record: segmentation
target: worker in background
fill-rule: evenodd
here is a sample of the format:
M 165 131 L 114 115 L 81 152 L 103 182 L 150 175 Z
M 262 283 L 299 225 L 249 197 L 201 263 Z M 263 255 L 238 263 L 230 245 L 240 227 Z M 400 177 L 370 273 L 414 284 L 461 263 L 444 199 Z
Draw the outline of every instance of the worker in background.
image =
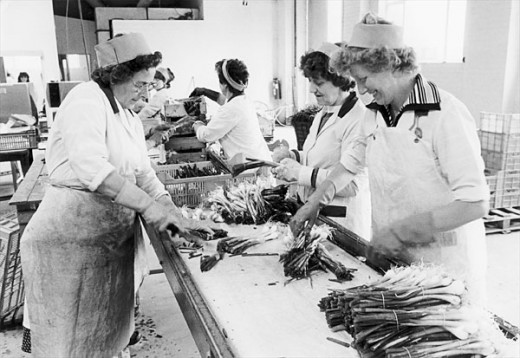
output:
M 310 84 L 310 91 L 316 98 L 317 104 L 323 108 L 317 113 L 301 151 L 280 147 L 273 151 L 273 160 L 281 163 L 281 166 L 272 169 L 276 178 L 290 182 L 298 181 L 298 195 L 304 202 L 327 177 L 334 167 L 338 166 L 343 173 L 335 178 L 335 187 L 340 188 L 333 197 L 327 199 L 327 206 L 321 209 L 321 214 L 331 218 L 363 238 L 369 239 L 371 234 L 370 229 L 371 224 L 370 199 L 366 169 L 364 165 L 364 156 L 365 146 L 358 143 L 363 139 L 362 124 L 366 110 L 353 89 L 355 85 L 354 80 L 346 74 L 342 75 L 330 71 L 330 56 L 341 48 L 331 43 L 324 43 L 318 50 L 307 53 L 300 60 L 300 68 Z
M 175 77 L 173 73 L 169 68 L 159 67 L 156 71 L 154 78 L 153 87 L 149 94 L 149 99 L 147 103 L 141 100 L 133 107 L 143 122 L 144 131 L 146 140 L 147 148 L 151 149 L 167 141 L 169 138 L 168 130 L 170 129 L 170 125 L 165 122 L 165 104 L 167 104 L 170 98 L 169 89 Z
M 486 183 L 475 122 L 465 105 L 452 95 L 425 78 L 419 71 L 414 49 L 404 44 L 402 28 L 368 13 L 359 24 L 355 25 L 351 41 L 332 63 L 340 73 L 349 72 L 357 82 L 359 94 L 369 93 L 374 97 L 364 121 L 367 141 L 366 156 L 372 202 L 373 235 L 367 255 L 371 262 L 378 264 L 383 256 L 401 259 L 407 262 L 437 263 L 445 267 L 452 276 L 464 279 L 474 302 L 484 304 L 486 288 L 485 280 L 486 260 L 485 232 L 482 218 L 488 211 L 489 190 Z M 334 181 L 329 181 L 315 192 L 290 227 L 298 233 L 308 218 L 313 223 L 325 191 L 334 186 Z
M 68 95 L 59 108 L 48 139 L 46 158 L 50 184 L 40 205 L 25 230 L 21 239 L 21 257 L 31 330 L 32 352 L 35 357 L 113 357 L 126 347 L 134 330 L 134 315 L 135 287 L 140 280 L 134 274 L 134 262 L 143 242 L 142 236 L 136 234 L 140 226 L 138 218 L 143 218 L 148 225 L 159 231 L 184 231 L 191 228 L 212 232 L 205 224 L 184 219 L 150 165 L 146 149 L 142 124 L 138 116 L 131 110 L 137 101 L 151 86 L 156 68 L 162 57 L 160 52 L 152 52 L 141 34 L 129 33 L 114 38 L 95 47 L 99 68 L 93 72 L 91 81 L 77 85 Z
M 215 68 L 219 80 L 221 93 L 205 88 L 195 88 L 190 97 L 203 95 L 216 102 L 222 107 L 211 117 L 207 125 L 200 121 L 194 122 L 193 127 L 198 139 L 203 142 L 212 142 L 219 141 L 224 152 L 229 159 L 233 158 L 237 154 L 262 160 L 271 160 L 271 154 L 261 132 L 258 119 L 253 102 L 246 96 L 245 91 L 248 85 L 249 73 L 245 64 L 237 59 L 224 59 L 216 63 Z
M 30 99 L 31 113 L 32 115 L 36 120 L 35 124 L 39 123 L 38 122 L 39 116 L 37 107 L 32 94 L 29 95 Z M 18 83 L 28 83 L 30 82 L 30 78 L 28 73 L 26 72 L 20 72 L 18 76 Z

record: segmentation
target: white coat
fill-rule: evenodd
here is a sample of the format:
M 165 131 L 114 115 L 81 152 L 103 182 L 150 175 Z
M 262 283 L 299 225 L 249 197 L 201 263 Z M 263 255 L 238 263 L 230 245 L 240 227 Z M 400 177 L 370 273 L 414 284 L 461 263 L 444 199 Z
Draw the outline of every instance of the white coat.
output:
M 230 159 L 237 154 L 243 153 L 245 157 L 250 157 L 269 161 L 272 159 L 269 149 L 260 129 L 259 122 L 253 103 L 244 95 L 240 95 L 231 99 L 218 109 L 206 126 L 200 126 L 197 130 L 196 134 L 198 139 L 203 142 L 212 142 L 219 141 L 226 155 Z
M 347 208 L 345 218 L 331 218 L 368 241 L 371 235 L 371 223 L 370 196 L 367 173 L 364 163 L 364 151 L 365 151 L 362 122 L 364 118 L 366 110 L 362 103 L 356 98 L 356 102 L 351 110 L 341 118 L 338 116 L 341 106 L 336 106 L 333 114 L 318 133 L 321 118 L 324 113 L 323 110 L 317 113 L 300 153 L 300 162 L 303 166 L 300 171 L 298 180 L 300 197 L 304 202 L 326 178 L 334 166 L 340 163 L 349 171 L 356 174 L 352 182 L 347 187 L 336 194 L 329 205 L 342 206 Z M 344 181 L 348 180 L 346 176 L 337 178 L 336 188 L 344 187 Z M 315 168 L 319 168 L 317 172 L 315 187 L 312 187 L 312 173 Z
M 432 109 L 419 115 L 413 110 L 403 112 L 396 127 L 388 127 L 380 111 L 367 111 L 366 128 L 368 134 L 366 159 L 369 172 L 373 217 L 373 227 L 374 233 L 391 227 L 393 223 L 413 215 L 430 211 L 456 200 L 475 202 L 489 199 L 489 192 L 484 175 L 484 165 L 480 153 L 480 146 L 473 119 L 464 105 L 450 94 L 437 88 L 432 84 L 422 86 L 422 78 L 419 78 L 418 93 L 426 94 L 423 103 L 415 103 L 408 108 L 433 108 L 440 105 L 439 109 Z M 431 245 L 409 249 L 416 262 L 435 263 L 445 267 L 452 276 L 466 280 L 472 298 L 479 303 L 485 303 L 485 273 L 486 267 L 485 234 L 482 220 L 476 220 L 451 231 L 435 234 L 436 241 Z

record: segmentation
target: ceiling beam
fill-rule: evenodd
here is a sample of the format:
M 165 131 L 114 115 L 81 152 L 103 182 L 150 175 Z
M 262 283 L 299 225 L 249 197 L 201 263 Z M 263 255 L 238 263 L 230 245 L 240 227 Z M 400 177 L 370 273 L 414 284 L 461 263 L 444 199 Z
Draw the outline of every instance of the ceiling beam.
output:
M 106 7 L 106 6 L 102 0 L 81 0 L 83 1 L 90 5 L 92 8 L 101 7 Z
M 139 1 L 136 6 L 139 7 L 149 7 L 154 0 L 139 0 Z

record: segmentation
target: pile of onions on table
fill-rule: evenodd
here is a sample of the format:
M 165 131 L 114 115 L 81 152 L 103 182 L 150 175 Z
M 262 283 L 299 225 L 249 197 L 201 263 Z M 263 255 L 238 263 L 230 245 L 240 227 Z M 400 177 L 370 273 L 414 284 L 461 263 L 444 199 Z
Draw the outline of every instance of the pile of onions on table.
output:
M 350 281 L 353 277 L 353 273 L 358 269 L 345 267 L 341 262 L 334 260 L 322 243 L 332 235 L 332 229 L 326 225 L 314 226 L 309 233 L 302 231 L 298 237 L 294 238 L 290 241 L 289 249 L 280 256 L 280 260 L 283 264 L 285 276 L 289 276 L 293 279 L 309 278 L 312 271 L 319 270 L 330 271 L 336 275 L 337 280 L 342 281 Z
M 371 284 L 342 290 L 334 290 L 320 301 L 319 306 L 325 313 L 329 327 L 334 331 L 346 330 L 354 339 L 354 346 L 364 358 L 386 357 L 384 358 L 499 357 L 496 344 L 498 340 L 505 339 L 487 312 L 480 308 L 471 306 L 466 299 L 466 291 L 464 282 L 450 278 L 437 267 L 422 265 L 414 265 L 407 267 L 397 267 L 387 271 L 383 278 Z
M 256 183 L 242 182 L 236 185 L 232 185 L 225 189 L 220 187 L 208 193 L 204 201 L 204 206 L 208 206 L 215 212 L 219 213 L 226 223 L 247 224 L 262 224 L 268 221 L 277 221 L 287 223 L 291 217 L 297 210 L 297 205 L 295 200 L 287 198 L 288 185 L 279 185 L 272 188 L 268 180 L 257 178 Z

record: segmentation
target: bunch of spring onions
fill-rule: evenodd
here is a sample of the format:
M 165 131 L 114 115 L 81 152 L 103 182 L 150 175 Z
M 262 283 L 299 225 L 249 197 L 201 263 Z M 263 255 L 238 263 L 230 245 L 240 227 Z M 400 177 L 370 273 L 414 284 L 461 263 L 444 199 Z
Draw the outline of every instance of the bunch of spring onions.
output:
M 252 247 L 278 238 L 279 234 L 277 230 L 277 226 L 273 224 L 269 229 L 262 232 L 253 236 L 230 237 L 222 238 L 218 243 L 217 250 L 234 255 L 240 255 L 246 252 L 246 250 Z
M 298 279 L 310 277 L 311 271 L 318 270 L 330 271 L 335 274 L 337 279 L 343 281 L 347 281 L 352 280 L 355 269 L 347 268 L 341 263 L 333 259 L 321 242 L 327 239 L 332 233 L 332 229 L 326 225 L 320 226 L 314 226 L 308 235 L 302 232 L 297 238 L 293 240 L 289 250 L 284 253 L 280 256 L 280 260 L 283 264 L 285 276 L 288 276 L 294 279 Z
M 297 209 L 296 203 L 286 199 L 287 189 L 287 185 L 280 185 L 272 189 L 267 181 L 259 178 L 255 184 L 246 182 L 242 182 L 237 185 L 228 187 L 226 190 L 220 187 L 209 193 L 205 201 L 209 204 L 212 210 L 220 214 L 225 221 L 229 223 L 246 224 L 261 224 L 271 220 L 286 222 Z
M 494 353 L 493 342 L 483 338 L 479 335 L 481 323 L 488 321 L 478 309 L 469 307 L 465 301 L 465 284 L 461 281 L 452 279 L 433 266 L 415 265 L 414 266 L 394 268 L 386 272 L 382 279 L 374 283 L 344 290 L 335 290 L 321 300 L 318 307 L 325 313 L 329 327 L 335 331 L 346 330 L 354 339 L 354 345 L 364 358 L 384 357 L 389 358 L 455 357 L 485 357 Z

